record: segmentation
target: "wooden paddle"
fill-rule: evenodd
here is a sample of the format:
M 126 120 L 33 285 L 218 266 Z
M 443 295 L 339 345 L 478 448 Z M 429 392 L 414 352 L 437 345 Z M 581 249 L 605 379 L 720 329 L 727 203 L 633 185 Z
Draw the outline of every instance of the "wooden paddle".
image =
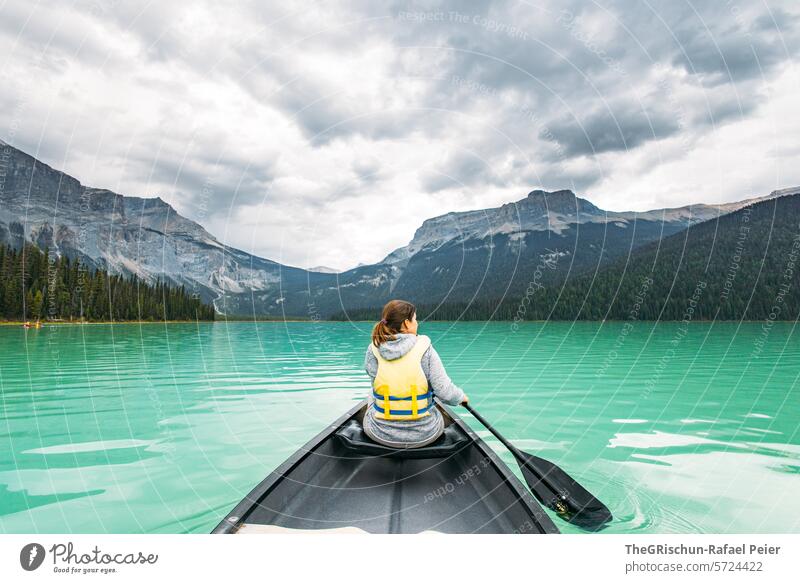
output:
M 499 440 L 514 456 L 531 491 L 540 502 L 556 512 L 564 520 L 588 530 L 598 530 L 613 518 L 609 509 L 595 497 L 558 466 L 544 459 L 519 450 L 507 440 L 489 423 L 467 403 L 461 404 Z

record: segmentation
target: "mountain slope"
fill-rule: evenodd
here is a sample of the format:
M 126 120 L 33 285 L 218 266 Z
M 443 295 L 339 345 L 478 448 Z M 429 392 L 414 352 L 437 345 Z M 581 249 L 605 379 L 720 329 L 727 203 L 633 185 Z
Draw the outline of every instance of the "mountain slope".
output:
M 534 231 L 551 231 L 559 235 L 572 225 L 591 223 L 613 223 L 628 224 L 635 220 L 656 222 L 679 223 L 686 226 L 707 220 L 739 209 L 746 205 L 778 195 L 778 191 L 764 197 L 717 205 L 695 204 L 682 207 L 638 212 L 616 212 L 603 210 L 568 190 L 549 192 L 535 189 L 522 200 L 495 208 L 463 212 L 453 212 L 426 220 L 416 232 L 409 245 L 391 252 L 382 263 L 397 263 L 421 251 L 433 251 L 453 241 L 484 238 L 501 235 Z
M 619 259 L 597 273 L 570 279 L 565 285 L 533 290 L 524 305 L 519 297 L 500 302 L 482 301 L 469 305 L 456 303 L 443 307 L 429 306 L 420 311 L 432 318 L 496 319 L 573 320 L 577 319 L 652 320 L 796 320 L 800 314 L 800 194 L 791 194 L 759 202 L 726 215 L 691 226 L 684 231 L 637 249 L 629 258 Z
M 555 285 L 576 274 L 596 271 L 617 258 L 626 256 L 641 245 L 681 231 L 689 226 L 736 210 L 754 202 L 777 196 L 777 191 L 765 197 L 720 205 L 698 205 L 642 212 L 607 212 L 567 190 L 548 192 L 537 190 L 518 202 L 491 209 L 461 213 L 451 213 L 425 221 L 409 245 L 393 252 L 384 259 L 384 263 L 396 267 L 391 294 L 420 303 L 463 302 L 484 298 L 500 298 L 522 294 L 531 285 Z
M 3 148 L 4 183 L 0 195 L 0 241 L 19 248 L 26 240 L 60 255 L 80 258 L 84 263 L 115 273 L 131 273 L 151 282 L 159 279 L 186 286 L 187 290 L 207 300 L 214 300 L 217 310 L 227 311 L 225 296 L 248 292 L 261 294 L 263 302 L 281 303 L 280 283 L 283 278 L 302 278 L 306 272 L 257 257 L 222 244 L 198 224 L 181 216 L 168 204 L 159 198 L 143 198 L 123 196 L 107 190 L 85 187 L 77 180 L 6 144 Z

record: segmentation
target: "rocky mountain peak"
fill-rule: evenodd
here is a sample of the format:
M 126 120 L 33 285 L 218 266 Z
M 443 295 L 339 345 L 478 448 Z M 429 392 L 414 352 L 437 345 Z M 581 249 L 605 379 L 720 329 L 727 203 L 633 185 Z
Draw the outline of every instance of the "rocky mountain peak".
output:
M 568 189 L 564 189 L 550 192 L 538 189 L 530 192 L 525 199 L 513 204 L 520 205 L 524 208 L 534 208 L 537 212 L 552 213 L 563 215 L 594 214 L 603 213 L 603 211 L 585 199 L 579 197 L 572 191 Z
M 569 189 L 563 189 L 550 192 L 539 189 L 537 189 L 530 192 L 527 196 L 527 198 L 546 198 L 554 199 L 552 198 L 563 199 L 574 199 L 578 197 Z

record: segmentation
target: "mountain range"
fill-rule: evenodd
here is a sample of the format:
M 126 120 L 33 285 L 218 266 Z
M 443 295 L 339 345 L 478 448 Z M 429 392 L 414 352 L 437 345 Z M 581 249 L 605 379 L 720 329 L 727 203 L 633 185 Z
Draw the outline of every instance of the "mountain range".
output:
M 775 320 L 796 321 L 800 315 L 800 194 L 788 194 L 759 201 L 735 211 L 693 225 L 677 233 L 641 246 L 599 270 L 575 275 L 559 285 L 532 286 L 523 294 L 464 302 L 418 305 L 419 317 L 426 320 L 513 320 L 512 330 L 520 320 L 657 320 L 684 321 L 757 320 L 763 322 L 761 339 L 753 346 L 756 354 Z M 372 308 L 339 313 L 331 319 L 373 319 L 376 311 Z M 625 327 L 621 337 L 628 333 Z
M 351 309 L 379 306 L 391 297 L 402 297 L 417 303 L 469 302 L 522 294 L 532 285 L 551 286 L 576 276 L 594 273 L 650 243 L 763 200 L 800 192 L 800 187 L 773 192 L 768 195 L 725 204 L 701 204 L 642 212 L 608 212 L 567 190 L 552 191 L 534 190 L 517 202 L 482 210 L 450 213 L 424 221 L 408 245 L 390 252 L 381 262 L 336 273 L 326 268 L 303 269 L 280 264 L 223 244 L 199 224 L 184 217 L 162 199 L 124 196 L 105 189 L 89 187 L 10 145 L 0 142 L 0 241 L 19 248 L 25 241 L 114 273 L 129 273 L 151 282 L 160 280 L 182 285 L 225 314 L 324 318 Z

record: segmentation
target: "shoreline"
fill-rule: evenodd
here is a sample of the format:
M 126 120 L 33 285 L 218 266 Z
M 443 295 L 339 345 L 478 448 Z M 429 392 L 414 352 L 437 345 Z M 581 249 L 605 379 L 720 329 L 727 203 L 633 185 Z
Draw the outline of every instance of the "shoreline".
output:
M 55 326 L 90 325 L 118 325 L 141 324 L 173 324 L 206 323 L 216 323 L 212 320 L 180 320 L 158 321 L 133 321 L 87 321 L 83 322 L 75 321 L 41 321 L 41 327 Z M 0 322 L 0 327 L 5 326 L 16 326 L 23 327 L 26 322 L 31 323 L 31 329 L 35 329 L 34 321 L 6 321 L 4 320 Z
M 263 324 L 304 323 L 315 324 L 362 323 L 374 324 L 374 320 L 324 320 L 294 319 L 288 318 L 286 319 L 228 319 L 206 320 L 189 320 L 145 321 L 134 320 L 128 321 L 88 321 L 84 322 L 72 321 L 42 321 L 40 328 L 55 326 L 122 325 L 209 324 L 221 324 L 240 323 Z M 631 321 L 627 319 L 619 320 L 526 320 L 522 322 L 516 322 L 517 325 L 528 323 L 542 324 L 551 323 L 569 323 L 573 324 L 584 323 L 600 324 L 605 323 L 626 323 Z M 485 323 L 489 322 L 498 324 L 515 323 L 515 320 L 434 320 L 424 322 L 428 324 L 435 323 Z M 689 324 L 751 323 L 750 324 L 764 323 L 764 320 L 695 320 Z M 0 321 L 0 327 L 23 327 L 26 321 Z M 683 323 L 683 320 L 636 320 L 637 323 Z M 772 323 L 795 323 L 797 320 L 773 320 Z M 37 329 L 33 324 L 29 329 Z

